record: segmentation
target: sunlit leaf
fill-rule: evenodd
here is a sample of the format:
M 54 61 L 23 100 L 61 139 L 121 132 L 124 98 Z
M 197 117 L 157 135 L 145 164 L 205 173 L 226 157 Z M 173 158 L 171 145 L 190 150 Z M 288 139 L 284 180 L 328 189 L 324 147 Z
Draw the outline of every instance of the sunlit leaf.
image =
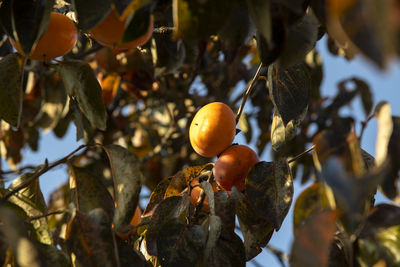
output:
M 21 94 L 20 89 L 20 82 L 22 78 L 22 73 L 21 73 L 23 61 L 22 57 L 18 54 L 9 54 L 0 61 L 0 119 L 2 119 L 9 123 L 13 126 L 17 126 L 18 122 L 18 117 L 20 110 L 20 100 Z
M 296 134 L 296 130 L 298 125 L 294 125 L 295 121 L 291 120 L 285 125 L 283 122 L 282 118 L 276 109 L 274 109 L 274 113 L 271 128 L 271 142 L 272 148 L 276 151 L 280 151 L 286 144 L 288 142 L 295 137 Z
M 297 266 L 312 266 L 319 267 L 328 266 L 329 252 L 330 245 L 333 240 L 336 227 L 335 223 L 337 215 L 336 211 L 323 211 L 309 218 L 299 229 L 292 246 L 290 257 L 290 266 L 296 267 Z
M 104 148 L 107 153 L 109 159 L 113 177 L 115 194 L 114 194 L 117 205 L 116 207 L 113 221 L 115 229 L 117 230 L 128 225 L 133 217 L 137 206 L 141 189 L 141 183 L 142 175 L 140 171 L 138 162 L 133 153 L 122 147 L 117 145 L 109 145 Z
M 106 130 L 107 113 L 101 96 L 101 87 L 90 66 L 84 61 L 68 59 L 70 60 L 65 60 L 59 63 L 56 67 L 62 78 L 66 89 L 69 96 L 76 98 L 80 109 L 93 126 L 101 130 Z

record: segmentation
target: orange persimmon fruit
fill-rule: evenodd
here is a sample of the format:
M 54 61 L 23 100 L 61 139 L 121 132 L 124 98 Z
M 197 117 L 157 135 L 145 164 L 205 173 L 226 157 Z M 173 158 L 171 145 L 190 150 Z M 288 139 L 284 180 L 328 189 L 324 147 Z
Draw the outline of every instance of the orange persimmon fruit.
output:
M 213 171 L 214 177 L 218 185 L 229 192 L 234 185 L 239 191 L 245 190 L 245 180 L 250 170 L 259 160 L 257 155 L 252 149 L 247 146 L 243 145 L 233 145 L 228 148 L 220 155 L 215 164 Z
M 73 21 L 65 15 L 55 12 L 51 12 L 47 28 L 45 32 L 31 52 L 27 57 L 34 60 L 39 60 L 48 61 L 53 59 L 64 55 L 70 51 L 74 46 L 77 40 L 78 34 L 77 30 Z M 9 38 L 11 42 L 14 47 L 19 53 L 24 54 L 21 47 L 19 43 L 16 43 L 14 39 Z
M 219 102 L 213 102 L 206 105 L 199 110 L 194 117 L 191 123 L 189 131 L 189 136 L 190 142 L 194 150 L 199 154 L 205 157 L 212 157 L 217 155 L 227 148 L 233 142 L 236 132 L 236 123 L 235 116 L 230 107 L 223 103 Z

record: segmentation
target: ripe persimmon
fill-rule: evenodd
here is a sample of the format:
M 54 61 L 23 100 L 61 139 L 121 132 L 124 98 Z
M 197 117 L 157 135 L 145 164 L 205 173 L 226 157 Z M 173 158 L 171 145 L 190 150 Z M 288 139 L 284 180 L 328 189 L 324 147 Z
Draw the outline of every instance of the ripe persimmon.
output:
M 201 193 L 203 190 L 199 185 L 199 180 L 197 177 L 190 182 L 190 186 L 192 187 L 191 192 L 190 199 L 190 203 L 194 206 L 196 205 Z M 211 209 L 209 207 L 207 195 L 204 199 L 202 209 L 207 210 Z M 220 191 L 216 182 L 213 182 L 212 185 L 213 191 L 216 192 Z
M 141 220 L 141 217 L 142 213 L 139 207 L 138 205 L 135 211 L 134 215 L 130 223 L 131 226 L 135 226 L 139 224 Z M 127 239 L 130 235 L 134 235 L 136 232 L 136 228 L 134 228 L 130 231 L 125 233 L 116 232 L 117 236 L 122 239 Z
M 71 19 L 64 15 L 56 12 L 51 12 L 47 28 L 45 32 L 31 52 L 28 57 L 29 58 L 35 60 L 39 60 L 48 61 L 53 59 L 64 55 L 70 51 L 73 47 L 77 41 L 78 33 L 74 23 Z M 19 53 L 24 54 L 19 43 L 16 43 L 14 40 L 10 39 L 11 42 L 14 47 Z
M 206 105 L 199 110 L 194 117 L 190 126 L 189 133 L 190 142 L 194 150 L 199 154 L 205 157 L 212 157 L 217 155 L 227 148 L 232 142 L 236 133 L 236 123 L 235 116 L 230 107 L 223 103 L 219 102 L 214 102 Z
M 151 38 L 153 31 L 154 27 L 153 23 L 153 19 L 150 15 L 150 21 L 148 29 L 146 33 L 138 38 L 132 41 L 125 43 L 120 43 L 125 30 L 126 19 L 122 19 L 114 8 L 109 15 L 101 22 L 96 26 L 89 31 L 92 37 L 101 44 L 118 50 L 135 48 L 144 44 Z
M 216 181 L 220 187 L 228 191 L 230 191 L 234 185 L 239 191 L 243 191 L 245 188 L 245 179 L 247 176 L 249 171 L 259 160 L 257 155 L 252 149 L 247 146 L 243 145 L 232 145 L 221 154 L 217 160 L 214 167 L 213 172 Z

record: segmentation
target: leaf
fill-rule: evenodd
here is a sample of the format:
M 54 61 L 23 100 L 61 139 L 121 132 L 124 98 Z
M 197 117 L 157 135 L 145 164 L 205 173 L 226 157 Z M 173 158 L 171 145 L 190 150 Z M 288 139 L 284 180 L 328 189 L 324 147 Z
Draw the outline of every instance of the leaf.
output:
M 268 74 L 269 90 L 272 101 L 275 107 L 281 116 L 284 125 L 288 124 L 291 120 L 295 121 L 295 125 L 303 120 L 304 114 L 308 108 L 308 93 L 311 89 L 312 84 L 310 75 L 305 63 L 297 63 L 286 69 L 279 68 L 275 65 L 271 65 L 268 69 Z
M 159 203 L 159 204 L 152 215 L 150 223 L 148 226 L 145 238 L 146 240 L 147 252 L 151 255 L 158 256 L 158 243 L 157 239 L 160 233 L 163 228 L 168 222 L 173 220 L 177 218 L 187 209 L 189 205 L 188 200 L 186 204 L 183 198 L 178 196 L 174 196 L 166 199 Z
M 344 212 L 342 219 L 345 227 L 348 232 L 353 233 L 358 227 L 370 205 L 371 199 L 375 193 L 377 187 L 384 177 L 385 171 L 385 165 L 381 168 L 367 173 L 361 177 L 352 177 L 345 173 L 342 165 L 336 157 L 330 157 L 322 167 L 322 171 L 321 175 L 324 180 L 330 187 L 334 193 L 336 202 L 340 210 Z
M 35 179 L 29 186 L 21 190 L 10 198 L 9 201 L 13 203 L 19 207 L 25 212 L 27 217 L 32 217 L 39 216 L 43 215 L 47 213 L 47 206 L 41 190 L 38 179 Z M 32 221 L 31 223 L 35 231 L 32 234 L 37 240 L 45 244 L 53 245 L 53 241 L 52 234 L 47 223 L 46 218 L 42 218 L 37 220 Z M 13 181 L 7 189 L 11 191 L 29 179 L 35 173 L 25 173 L 20 177 Z
M 286 28 L 283 22 L 280 20 L 272 19 L 272 41 L 268 42 L 263 35 L 257 33 L 256 37 L 257 39 L 257 46 L 260 58 L 264 66 L 270 66 L 279 56 L 283 49 L 286 36 Z
M 146 207 L 145 211 L 144 211 L 142 216 L 146 216 L 150 215 L 151 216 L 159 204 L 164 198 L 165 193 L 172 179 L 172 177 L 167 177 L 160 181 L 156 187 L 152 192 L 150 197 L 149 202 Z
M 400 207 L 390 204 L 379 204 L 373 208 L 367 218 L 364 226 L 359 235 L 360 238 L 367 238 L 373 236 L 386 229 L 393 226 L 400 225 Z
M 87 214 L 84 214 L 76 210 L 67 226 L 65 240 L 68 251 L 76 256 L 76 261 L 82 266 L 116 266 L 115 249 L 113 241 L 113 235 L 111 227 L 111 222 L 109 217 L 103 209 L 99 208 L 95 208 Z
M 271 6 L 270 8 L 271 2 L 268 0 L 269 1 L 255 0 L 248 0 L 245 2 L 247 2 L 249 13 L 254 24 L 256 28 L 260 35 L 264 38 L 267 43 L 271 43 L 272 41 L 272 21 L 270 12 L 271 10 Z
M 84 31 L 88 31 L 96 26 L 101 22 L 108 16 L 112 9 L 111 2 L 110 0 L 101 1 L 91 0 L 73 0 L 72 3 L 74 9 L 77 16 L 78 22 L 78 27 Z
M 322 212 L 324 210 L 329 209 L 330 205 L 329 204 L 329 200 L 326 194 L 324 194 L 324 189 L 319 183 L 315 183 L 304 190 L 297 198 L 294 206 L 293 215 L 293 232 L 297 235 L 298 230 L 301 226 L 309 217 L 318 212 Z
M 278 231 L 290 208 L 293 197 L 293 182 L 290 168 L 286 160 L 273 162 L 259 162 L 251 170 L 246 179 L 246 195 L 257 213 L 258 213 Z
M 15 260 L 18 266 L 24 267 L 39 266 L 43 266 L 43 263 L 40 257 L 39 252 L 33 242 L 29 238 L 27 230 L 24 225 L 23 221 L 10 209 L 3 206 L 0 209 L 1 232 L 6 236 L 4 240 L 11 248 L 12 254 L 14 254 Z
M 106 130 L 107 114 L 101 95 L 101 87 L 91 67 L 84 61 L 67 59 L 55 66 L 63 80 L 66 89 L 69 96 L 76 98 L 80 109 L 93 126 L 101 130 Z
M 217 216 L 213 215 L 209 215 L 209 221 L 210 229 L 208 233 L 208 237 L 205 245 L 205 249 L 204 258 L 207 259 L 209 258 L 213 250 L 214 249 L 221 234 L 222 226 L 221 218 Z
M 306 221 L 304 225 L 301 226 L 296 236 L 292 246 L 290 258 L 290 266 L 296 267 L 297 266 L 302 266 L 319 267 L 328 266 L 329 253 L 329 249 L 334 237 L 334 233 L 336 230 L 336 224 L 337 213 L 334 211 L 323 211 L 313 216 Z
M 315 46 L 318 36 L 318 21 L 312 13 L 307 13 L 300 21 L 293 25 L 289 27 L 286 33 L 286 40 L 282 52 L 277 60 L 277 64 L 280 68 L 284 69 L 289 67 L 296 63 L 303 61 L 305 57 Z
M 71 263 L 69 258 L 63 251 L 59 250 L 54 246 L 40 243 L 35 243 L 36 246 L 44 263 L 44 266 L 61 267 L 67 267 L 71 266 Z
M 23 61 L 22 57 L 18 54 L 14 53 L 6 56 L 0 62 L 0 119 L 3 119 L 14 127 L 18 125 L 18 118 L 20 110 L 20 100 L 21 94 L 20 89 L 20 82 L 22 78 L 22 71 Z
M 51 74 L 43 75 L 41 81 L 41 87 L 43 88 L 44 94 L 42 101 L 40 113 L 38 115 L 39 119 L 35 124 L 42 128 L 44 133 L 55 128 L 62 117 L 65 111 L 68 98 L 67 97 L 64 86 L 58 73 L 52 73 Z
M 127 243 L 119 239 L 117 239 L 117 243 L 120 262 L 120 265 L 126 267 L 135 267 L 139 266 L 144 267 L 151 267 L 152 265 L 148 262 L 146 260 L 142 254 L 138 251 L 136 249 L 132 249 L 132 247 Z
M 219 1 L 201 1 L 175 0 L 173 2 L 173 20 L 175 29 L 175 39 L 181 38 L 187 41 L 195 41 L 208 38 L 211 34 L 217 34 L 218 30 L 222 27 L 223 23 L 230 13 L 232 9 L 232 5 L 227 5 L 223 2 Z
M 126 9 L 130 6 L 132 2 L 136 2 L 138 1 L 126 0 L 111 0 L 117 11 L 120 15 L 122 15 Z
M 11 20 L 12 30 L 7 33 L 20 44 L 22 49 L 27 56 L 30 53 L 34 45 L 46 31 L 52 9 L 55 0 L 33 1 L 10 1 L 3 1 L 5 2 L 9 2 L 11 17 L 6 16 L 5 20 Z M 8 21 L 4 24 L 9 25 L 11 21 Z
M 230 235 L 226 236 L 222 236 L 218 239 L 216 244 L 213 248 L 211 252 L 209 257 L 205 258 L 206 260 L 207 266 L 227 266 L 234 267 L 245 266 L 246 262 L 245 253 L 242 241 L 239 236 L 234 233 Z
M 176 218 L 164 224 L 157 237 L 158 259 L 160 260 L 161 266 L 190 266 L 195 264 L 202 254 L 205 246 L 206 238 L 204 233 L 200 225 L 190 225 L 192 226 L 181 224 Z
M 271 144 L 274 151 L 279 151 L 291 140 L 296 136 L 296 130 L 299 125 L 295 125 L 295 121 L 291 120 L 290 122 L 285 125 L 283 122 L 282 118 L 276 109 L 275 108 L 271 127 Z
M 364 81 L 358 78 L 355 77 L 351 79 L 355 84 L 357 89 L 358 89 L 360 94 L 364 112 L 367 117 L 370 113 L 371 113 L 373 105 L 373 96 L 370 88 L 367 82 Z
M 252 138 L 253 130 L 252 132 L 252 127 L 250 123 L 249 118 L 244 114 L 246 113 L 242 113 L 242 115 L 240 116 L 238 124 L 242 132 L 244 133 L 246 140 L 247 143 L 250 143 Z
M 88 140 L 87 139 L 93 131 L 93 130 L 87 118 L 81 112 L 78 104 L 75 98 L 70 97 L 69 100 L 69 110 L 73 112 L 73 121 L 75 125 L 76 129 L 76 141 L 78 141 L 83 138 L 86 142 Z
M 95 176 L 87 170 L 83 168 L 77 167 L 69 164 L 69 171 L 70 175 L 69 182 L 71 193 L 71 199 L 75 205 L 78 211 L 82 213 L 88 213 L 92 210 L 98 208 L 102 208 L 111 219 L 114 214 L 114 202 L 112 197 L 102 182 L 99 177 Z
M 133 14 L 133 17 L 131 17 L 128 24 L 127 25 L 121 40 L 122 43 L 129 42 L 135 40 L 144 35 L 148 31 L 149 27 L 152 22 L 151 13 L 153 12 L 154 6 L 155 1 L 150 1 L 149 3 L 136 10 Z
M 114 184 L 115 193 L 114 194 L 117 205 L 115 211 L 113 222 L 114 226 L 117 231 L 122 228 L 128 225 L 133 217 L 138 204 L 141 185 L 142 175 L 139 168 L 139 163 L 133 153 L 122 147 L 117 145 L 109 145 L 104 147 L 110 162 Z

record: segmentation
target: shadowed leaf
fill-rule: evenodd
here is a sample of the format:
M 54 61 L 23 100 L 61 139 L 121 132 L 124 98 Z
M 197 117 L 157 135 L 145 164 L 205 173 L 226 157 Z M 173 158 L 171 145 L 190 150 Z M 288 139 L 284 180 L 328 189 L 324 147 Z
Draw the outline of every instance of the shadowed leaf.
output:
M 145 216 L 152 215 L 154 211 L 157 207 L 160 202 L 164 199 L 165 193 L 173 177 L 167 177 L 162 180 L 156 187 L 152 192 L 150 197 L 149 202 L 146 207 L 144 213 L 143 211 L 143 216 Z
M 100 1 L 92 0 L 73 0 L 72 3 L 77 16 L 78 22 L 78 27 L 83 30 L 86 31 L 91 29 L 98 25 L 112 10 L 111 0 Z
M 293 120 L 295 125 L 302 121 L 304 114 L 308 108 L 308 94 L 312 87 L 311 77 L 306 65 L 303 63 L 297 63 L 286 69 L 279 68 L 275 65 L 271 65 L 268 69 L 269 92 L 275 107 L 281 116 L 284 126 Z
M 250 172 L 246 180 L 246 194 L 251 204 L 257 213 L 258 213 L 278 231 L 289 210 L 293 197 L 293 183 L 290 168 L 286 160 L 282 161 L 272 162 L 260 162 L 256 164 Z
M 208 258 L 206 260 L 207 266 L 211 266 L 222 267 L 224 266 L 237 267 L 245 266 L 246 264 L 245 250 L 244 249 L 243 244 L 239 236 L 234 233 L 233 234 L 220 236 L 216 243 L 215 247 L 211 251 Z
M 159 204 L 152 215 L 150 223 L 148 226 L 146 234 L 146 240 L 147 252 L 151 255 L 158 256 L 158 243 L 157 239 L 164 226 L 169 222 L 178 218 L 186 211 L 189 205 L 188 199 L 185 200 L 183 197 L 174 196 L 166 199 L 159 203 Z
M 113 222 L 116 230 L 117 230 L 128 225 L 133 217 L 138 203 L 141 186 L 142 175 L 139 168 L 139 164 L 133 153 L 123 147 L 116 145 L 109 145 L 104 148 L 107 153 L 109 159 L 113 177 L 115 194 L 114 194 L 117 205 L 115 211 Z
M 101 181 L 100 177 L 96 177 L 91 174 L 88 170 L 74 166 L 70 165 L 69 167 L 70 177 L 69 181 L 71 193 L 71 199 L 74 203 L 76 208 L 82 213 L 88 213 L 92 210 L 96 208 L 102 208 L 107 214 L 111 219 L 114 214 L 114 202 L 110 194 L 107 189 Z
M 61 62 L 57 65 L 55 65 L 63 80 L 66 89 L 69 96 L 76 98 L 80 109 L 93 126 L 101 130 L 106 130 L 107 114 L 101 95 L 102 89 L 91 67 L 84 61 L 68 59 Z
M 152 14 L 151 14 L 154 8 L 154 1 L 150 1 L 149 3 L 143 6 L 136 10 L 133 14 L 133 16 L 126 27 L 126 29 L 123 34 L 121 42 L 126 43 L 124 42 L 129 42 L 137 39 L 142 36 L 147 32 L 150 25 L 150 19 Z
M 22 57 L 18 54 L 14 53 L 15 54 L 10 54 L 3 58 L 0 62 L 0 119 L 4 120 L 13 126 L 17 126 L 18 122 L 18 116 L 20 108 L 20 92 L 19 88 L 22 75 L 21 71 L 22 67 L 23 61 Z
M 18 40 L 22 49 L 26 55 L 30 53 L 34 43 L 38 41 L 47 28 L 50 15 L 55 0 L 47 0 L 43 1 L 4 1 L 4 7 L 6 2 L 10 2 L 10 7 L 11 15 L 9 18 L 8 16 L 0 20 L 10 20 L 12 21 L 3 21 L 7 25 L 12 24 L 12 31 L 7 33 L 15 40 Z
M 206 238 L 201 226 L 197 225 L 189 226 L 180 223 L 178 219 L 173 219 L 163 225 L 157 238 L 158 257 L 162 266 L 189 266 L 194 265 L 201 256 L 205 247 Z
M 247 0 L 248 9 L 252 20 L 255 25 L 257 30 L 261 36 L 265 39 L 267 43 L 271 43 L 272 39 L 272 21 L 270 12 L 271 8 L 270 5 L 271 5 L 270 1 L 254 0 Z
M 151 267 L 152 265 L 148 262 L 146 260 L 142 254 L 138 251 L 134 249 L 127 243 L 119 239 L 117 239 L 117 243 L 119 256 L 121 263 L 120 261 L 121 266 L 126 267 Z
M 333 240 L 336 227 L 335 223 L 337 215 L 336 211 L 323 211 L 309 218 L 299 229 L 292 246 L 290 258 L 290 266 L 296 267 L 297 266 L 322 267 L 328 267 L 329 251 L 330 245 Z
M 92 210 L 87 214 L 80 213 L 79 211 L 76 211 L 67 226 L 65 239 L 68 251 L 75 254 L 77 262 L 82 266 L 117 266 L 115 255 L 115 248 L 113 244 L 113 235 L 111 227 L 111 222 L 108 215 L 100 207 Z

